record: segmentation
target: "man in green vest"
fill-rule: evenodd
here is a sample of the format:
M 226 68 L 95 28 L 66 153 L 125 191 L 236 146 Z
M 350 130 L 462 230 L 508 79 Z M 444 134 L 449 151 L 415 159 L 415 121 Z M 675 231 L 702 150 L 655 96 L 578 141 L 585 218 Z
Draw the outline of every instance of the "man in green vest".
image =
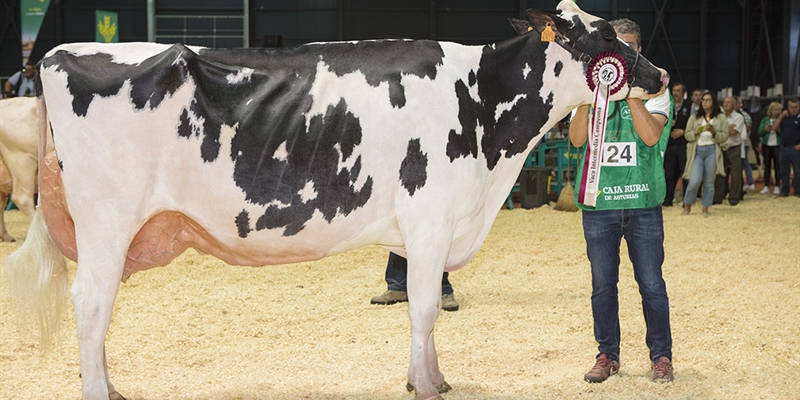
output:
M 592 275 L 592 306 L 595 336 L 599 351 L 593 367 L 584 377 L 588 382 L 602 382 L 620 370 L 620 332 L 617 285 L 619 274 L 621 237 L 625 237 L 629 256 L 642 299 L 644 317 L 647 329 L 646 343 L 650 350 L 652 380 L 659 382 L 673 381 L 672 354 L 672 342 L 666 286 L 662 276 L 662 266 L 664 259 L 662 205 L 666 191 L 663 158 L 670 132 L 673 102 L 667 89 L 661 96 L 645 101 L 633 98 L 609 103 L 603 149 L 600 153 L 600 165 L 595 206 L 582 205 L 578 200 L 584 197 L 576 190 L 576 203 L 582 210 L 583 228 Z M 581 182 L 586 158 L 590 106 L 581 106 L 576 111 L 570 126 L 570 141 L 580 150 L 581 158 L 575 182 Z M 619 39 L 641 52 L 640 26 L 627 19 L 610 21 Z

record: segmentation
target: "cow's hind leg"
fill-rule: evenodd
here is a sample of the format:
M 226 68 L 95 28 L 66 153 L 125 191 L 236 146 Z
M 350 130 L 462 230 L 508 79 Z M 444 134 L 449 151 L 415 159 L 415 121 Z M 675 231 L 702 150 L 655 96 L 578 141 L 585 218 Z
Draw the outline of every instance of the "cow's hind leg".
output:
M 102 400 L 111 399 L 110 394 L 118 395 L 110 381 L 106 365 L 105 348 L 105 340 L 112 315 L 113 305 L 121 280 L 129 240 L 109 240 L 113 238 L 125 238 L 124 229 L 115 229 L 99 222 L 110 219 L 97 218 L 92 226 L 82 228 L 76 219 L 76 237 L 79 257 L 77 270 L 71 291 L 71 295 L 75 313 L 79 345 L 81 373 L 84 400 Z M 104 235 L 101 228 L 108 229 Z M 109 230 L 115 234 L 108 235 Z
M 7 231 L 4 221 L 4 214 L 5 208 L 8 202 L 8 195 L 0 192 L 0 241 L 14 242 L 15 240 Z
M 449 241 L 433 241 L 426 243 L 418 249 L 410 248 L 407 244 L 408 258 L 408 281 L 409 311 L 412 327 L 412 342 L 411 361 L 409 367 L 407 389 L 416 391 L 415 400 L 441 399 L 439 394 L 450 390 L 450 386 L 445 382 L 444 375 L 440 372 L 434 341 L 434 326 L 441 309 L 441 279 L 449 248 Z

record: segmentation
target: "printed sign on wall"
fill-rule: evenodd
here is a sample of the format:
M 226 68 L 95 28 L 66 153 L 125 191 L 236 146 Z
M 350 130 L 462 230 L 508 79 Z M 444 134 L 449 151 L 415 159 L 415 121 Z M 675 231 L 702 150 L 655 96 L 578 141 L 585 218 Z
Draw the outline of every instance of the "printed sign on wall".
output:
M 22 65 L 24 66 L 30 56 L 37 38 L 39 30 L 50 2 L 50 0 L 21 0 L 20 6 L 21 8 L 21 15 Z
M 118 14 L 115 12 L 111 12 L 99 10 L 96 10 L 96 41 L 103 43 L 118 43 Z

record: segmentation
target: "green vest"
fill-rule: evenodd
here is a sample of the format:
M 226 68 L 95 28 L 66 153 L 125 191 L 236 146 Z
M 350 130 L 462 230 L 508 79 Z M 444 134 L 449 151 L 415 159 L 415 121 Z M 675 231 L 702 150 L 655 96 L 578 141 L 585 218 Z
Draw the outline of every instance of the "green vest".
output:
M 667 120 L 658 143 L 652 147 L 645 144 L 634 129 L 630 110 L 626 101 L 610 102 L 604 142 L 603 160 L 601 166 L 596 207 L 590 207 L 579 203 L 578 198 L 583 172 L 587 146 L 590 140 L 580 148 L 580 159 L 575 180 L 575 203 L 581 210 L 601 210 L 634 209 L 653 207 L 662 203 L 666 194 L 666 187 L 663 160 L 670 134 L 674 103 L 670 96 L 670 109 Z

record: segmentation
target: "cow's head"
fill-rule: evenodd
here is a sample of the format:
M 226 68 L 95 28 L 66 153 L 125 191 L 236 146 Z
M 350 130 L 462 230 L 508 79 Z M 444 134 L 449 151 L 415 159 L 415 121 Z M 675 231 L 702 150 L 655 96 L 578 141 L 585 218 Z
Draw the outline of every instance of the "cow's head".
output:
M 579 9 L 573 0 L 560 1 L 555 15 L 531 9 L 527 11 L 529 21 L 511 19 L 510 22 L 518 34 L 538 33 L 547 35 L 552 31 L 553 41 L 565 51 L 564 55 L 577 63 L 581 63 L 585 74 L 592 59 L 601 53 L 612 52 L 622 57 L 628 65 L 628 77 L 624 87 L 611 97 L 612 100 L 620 100 L 629 97 L 648 99 L 661 94 L 666 88 L 669 78 L 668 74 L 662 69 L 656 67 L 633 48 L 618 38 L 615 29 L 606 21 L 586 13 Z M 580 98 L 587 99 L 586 95 Z

